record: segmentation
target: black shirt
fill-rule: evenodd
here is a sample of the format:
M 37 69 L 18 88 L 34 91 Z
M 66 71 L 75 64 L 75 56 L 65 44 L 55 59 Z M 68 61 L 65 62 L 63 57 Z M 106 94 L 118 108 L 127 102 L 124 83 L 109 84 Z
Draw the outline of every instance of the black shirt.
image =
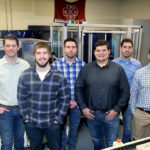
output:
M 124 69 L 119 65 L 113 62 L 109 61 L 108 61 L 107 65 L 101 68 L 97 63 L 97 61 L 92 61 L 94 62 L 89 63 L 82 68 L 77 79 L 75 91 L 76 99 L 82 111 L 84 108 L 88 108 L 94 111 L 108 111 L 112 109 L 119 113 L 120 110 L 127 104 L 129 97 L 130 94 L 129 85 Z

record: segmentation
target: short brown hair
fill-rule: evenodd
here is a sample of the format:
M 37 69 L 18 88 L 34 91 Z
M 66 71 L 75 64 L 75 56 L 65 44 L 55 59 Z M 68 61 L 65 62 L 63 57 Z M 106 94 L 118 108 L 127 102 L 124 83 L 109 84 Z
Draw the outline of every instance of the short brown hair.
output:
M 39 42 L 35 44 L 33 50 L 34 55 L 35 54 L 38 48 L 46 48 L 49 54 L 51 54 L 51 47 L 45 42 Z
M 131 39 L 127 38 L 123 39 L 121 43 L 121 48 L 125 42 L 127 42 L 131 43 L 131 44 L 133 48 L 133 41 Z
M 15 40 L 18 47 L 19 47 L 19 41 L 16 36 L 12 34 L 9 34 L 5 36 L 3 40 L 3 47 L 5 45 L 5 41 L 8 40 Z
M 109 50 L 109 43 L 107 41 L 103 40 L 98 40 L 95 44 L 95 50 L 96 48 L 96 47 L 101 46 L 102 46 L 106 45 L 108 50 Z
M 75 39 L 71 38 L 67 38 L 64 42 L 64 48 L 66 46 L 66 42 L 74 42 L 77 48 L 77 41 Z

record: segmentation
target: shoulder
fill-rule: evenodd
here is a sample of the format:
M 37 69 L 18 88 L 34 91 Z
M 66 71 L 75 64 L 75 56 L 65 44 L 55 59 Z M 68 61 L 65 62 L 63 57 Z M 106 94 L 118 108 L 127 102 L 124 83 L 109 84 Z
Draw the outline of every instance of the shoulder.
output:
M 136 58 L 131 58 L 131 62 L 138 67 L 138 66 L 141 67 L 141 65 L 140 61 L 135 59 Z
M 82 72 L 86 71 L 90 71 L 92 69 L 96 66 L 96 61 L 92 61 L 94 62 L 90 62 L 84 65 L 82 69 Z
M 63 77 L 63 74 L 57 69 L 52 65 L 51 64 L 51 68 L 53 75 L 60 76 L 58 77 Z
M 123 69 L 123 67 L 119 64 L 113 61 L 110 61 L 110 66 L 114 68 Z
M 78 58 L 77 57 L 77 62 L 83 66 L 86 64 L 84 61 Z
M 22 65 L 28 66 L 29 68 L 30 65 L 26 60 L 19 58 L 18 59 L 19 63 Z
M 145 74 L 148 70 L 150 70 L 150 67 L 150 66 L 147 65 L 143 67 L 136 71 L 135 75 L 138 76 Z M 148 68 L 149 68 L 149 69 L 148 69 Z
M 119 63 L 120 59 L 120 57 L 118 57 L 112 60 L 112 62 L 114 62 Z
M 31 75 L 34 71 L 33 67 L 29 67 L 29 68 L 22 72 L 21 77 L 23 77 Z
M 3 59 L 1 57 L 0 62 L 0 67 L 3 63 Z
M 52 63 L 54 64 L 62 63 L 62 61 L 63 57 L 62 57 L 60 58 L 59 58 Z

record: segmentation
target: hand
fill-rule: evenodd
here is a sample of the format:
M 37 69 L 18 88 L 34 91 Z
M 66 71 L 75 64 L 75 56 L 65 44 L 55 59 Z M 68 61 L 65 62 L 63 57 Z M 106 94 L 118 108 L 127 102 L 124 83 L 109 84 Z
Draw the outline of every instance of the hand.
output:
M 75 109 L 73 108 L 77 107 L 77 103 L 75 101 L 71 100 L 70 100 L 69 104 L 69 108 L 71 109 Z
M 92 114 L 90 109 L 88 108 L 86 108 L 82 110 L 83 113 L 88 119 L 93 120 L 94 120 L 95 116 Z
M 58 120 L 57 122 L 55 119 L 54 124 L 58 124 Z
M 112 109 L 106 113 L 108 113 L 108 115 L 104 118 L 107 120 L 113 120 L 113 119 L 117 114 L 117 112 Z
M 0 114 L 2 114 L 6 111 L 9 112 L 9 110 L 3 107 L 0 107 Z
M 26 123 L 27 123 L 30 121 L 28 120 L 23 121 Z

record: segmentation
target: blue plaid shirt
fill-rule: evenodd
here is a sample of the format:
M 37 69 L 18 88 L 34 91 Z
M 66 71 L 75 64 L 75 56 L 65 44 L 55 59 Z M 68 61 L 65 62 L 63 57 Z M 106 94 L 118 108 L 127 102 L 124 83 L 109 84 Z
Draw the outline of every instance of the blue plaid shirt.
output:
M 131 94 L 130 98 L 129 105 L 131 109 L 132 113 L 134 113 L 137 107 L 143 108 L 144 109 L 150 111 L 150 64 L 148 64 L 148 65 L 136 71 L 136 72 L 133 79 L 131 87 Z
M 75 91 L 75 86 L 76 80 L 80 71 L 85 64 L 85 62 L 76 57 L 74 61 L 71 66 L 67 63 L 65 57 L 64 57 L 57 59 L 53 64 L 54 68 L 58 69 L 59 71 L 63 73 L 67 80 L 69 85 L 71 96 L 71 100 L 75 101 L 75 94 L 74 89 Z
M 24 120 L 28 120 L 40 128 L 46 128 L 50 126 L 55 120 L 59 122 L 57 123 L 61 123 L 63 122 L 63 118 L 66 116 L 69 104 L 70 97 L 69 90 L 69 89 L 66 78 L 57 70 L 56 70 L 51 66 L 50 70 L 46 75 L 43 81 L 41 81 L 37 72 L 34 66 L 23 72 L 19 80 L 18 87 L 18 97 L 20 112 Z

